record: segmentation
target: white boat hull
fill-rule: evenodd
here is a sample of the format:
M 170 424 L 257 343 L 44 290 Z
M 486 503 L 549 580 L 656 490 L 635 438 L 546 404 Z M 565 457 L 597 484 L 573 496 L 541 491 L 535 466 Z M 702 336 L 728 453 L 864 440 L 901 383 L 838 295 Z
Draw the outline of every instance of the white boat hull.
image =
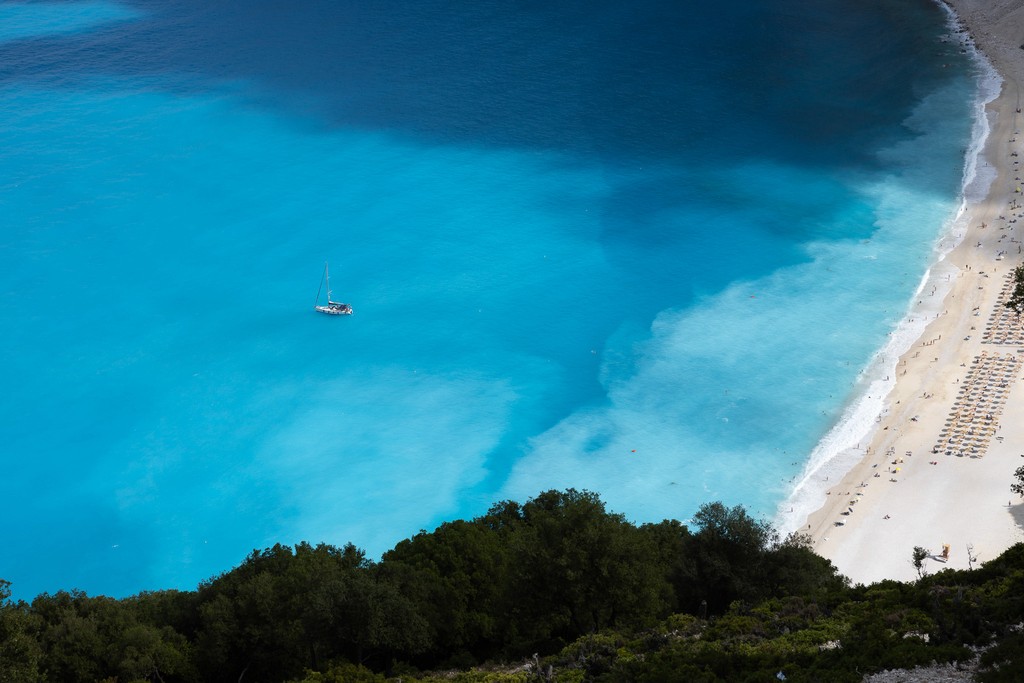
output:
M 319 305 L 315 306 L 315 310 L 322 313 L 330 315 L 351 315 L 353 311 L 349 304 L 332 303 L 324 307 Z

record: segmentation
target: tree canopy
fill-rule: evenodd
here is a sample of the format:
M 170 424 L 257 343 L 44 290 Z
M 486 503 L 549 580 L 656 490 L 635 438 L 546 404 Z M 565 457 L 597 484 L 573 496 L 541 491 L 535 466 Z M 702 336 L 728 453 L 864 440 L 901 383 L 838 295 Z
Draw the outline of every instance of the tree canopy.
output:
M 1013 288 L 1007 300 L 1004 305 L 1019 314 L 1024 313 L 1024 265 L 1018 265 L 1012 272 L 1013 284 Z
M 1013 629 L 1024 606 L 1024 545 L 972 572 L 941 572 L 912 584 L 887 583 L 854 588 L 800 536 L 781 539 L 771 526 L 750 516 L 743 508 L 707 503 L 692 517 L 692 528 L 675 520 L 637 526 L 607 508 L 595 493 L 571 490 L 544 492 L 523 504 L 501 501 L 477 519 L 450 522 L 401 542 L 375 563 L 354 545 L 279 545 L 253 552 L 237 567 L 202 583 L 195 591 L 157 591 L 118 600 L 71 591 L 40 595 L 30 603 L 11 601 L 9 584 L 0 580 L 0 682 L 155 681 L 162 683 L 383 681 L 393 674 L 405 681 L 438 681 L 423 670 L 458 668 L 465 672 L 443 680 L 490 681 L 760 680 L 785 670 L 788 680 L 856 680 L 847 673 L 966 657 L 965 644 L 994 644 L 983 663 L 989 676 L 1020 670 L 1024 642 Z M 474 667 L 501 661 L 527 662 L 515 670 Z

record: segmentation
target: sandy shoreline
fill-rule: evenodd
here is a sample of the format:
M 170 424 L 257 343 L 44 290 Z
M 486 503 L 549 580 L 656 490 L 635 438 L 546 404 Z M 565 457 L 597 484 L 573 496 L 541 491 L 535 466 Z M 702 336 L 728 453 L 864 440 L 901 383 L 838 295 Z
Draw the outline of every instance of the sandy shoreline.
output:
M 914 545 L 926 547 L 936 556 L 926 562 L 926 570 L 969 567 L 969 555 L 984 563 L 1023 538 L 1024 506 L 1008 492 L 1014 470 L 1024 464 L 1024 336 L 1002 335 L 992 314 L 1005 311 L 998 300 L 1012 269 L 1023 261 L 1024 197 L 1018 190 L 1024 151 L 1024 116 L 1018 111 L 1024 72 L 1024 7 L 1017 1 L 953 0 L 951 4 L 977 45 L 1003 78 L 1001 94 L 986 106 L 991 127 L 982 157 L 997 172 L 985 199 L 968 204 L 964 238 L 942 261 L 940 274 L 950 287 L 938 311 L 915 343 L 898 360 L 894 386 L 858 463 L 828 491 L 825 505 L 810 516 L 801 529 L 814 539 L 816 550 L 857 583 L 916 577 L 910 558 Z M 939 559 L 943 544 L 950 544 L 949 561 Z M 920 297 L 943 295 L 929 286 Z

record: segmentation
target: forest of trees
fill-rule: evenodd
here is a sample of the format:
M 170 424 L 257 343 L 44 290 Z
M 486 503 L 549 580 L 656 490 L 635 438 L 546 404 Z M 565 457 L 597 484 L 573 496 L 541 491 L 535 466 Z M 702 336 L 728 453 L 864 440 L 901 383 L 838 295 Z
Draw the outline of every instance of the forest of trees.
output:
M 10 585 L 0 580 L 0 682 L 209 682 L 466 681 L 761 681 L 784 670 L 787 680 L 855 681 L 867 672 L 889 667 L 970 659 L 969 646 L 994 646 L 985 653 L 986 680 L 1021 680 L 1024 639 L 1016 625 L 1024 614 L 1024 545 L 972 572 L 944 572 L 907 585 L 894 582 L 854 587 L 800 538 L 780 539 L 770 526 L 749 516 L 742 508 L 713 503 L 702 506 L 688 527 L 674 520 L 637 526 L 609 511 L 595 493 L 547 491 L 523 504 L 502 501 L 476 520 L 451 522 L 402 542 L 374 563 L 354 546 L 277 546 L 250 554 L 239 567 L 203 583 L 194 591 L 160 590 L 122 599 L 91 597 L 77 591 L 40 595 L 29 603 L 10 600 Z

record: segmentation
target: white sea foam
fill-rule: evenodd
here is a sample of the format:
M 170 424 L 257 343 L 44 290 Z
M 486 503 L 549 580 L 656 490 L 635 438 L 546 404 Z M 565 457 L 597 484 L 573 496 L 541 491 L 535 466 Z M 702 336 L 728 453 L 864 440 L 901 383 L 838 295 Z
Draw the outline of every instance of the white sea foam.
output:
M 810 515 L 825 503 L 827 489 L 848 472 L 862 459 L 880 418 L 887 410 L 887 398 L 895 385 L 898 360 L 922 335 L 927 325 L 939 315 L 946 297 L 959 270 L 945 258 L 961 242 L 969 224 L 971 206 L 985 199 L 997 173 L 985 157 L 983 151 L 993 124 L 985 106 L 999 95 L 1002 80 L 987 58 L 979 52 L 966 34 L 954 32 L 976 63 L 978 84 L 973 108 L 974 116 L 970 145 L 966 151 L 960 201 L 955 211 L 946 222 L 933 248 L 933 264 L 924 274 L 908 305 L 906 315 L 893 329 L 886 344 L 874 355 L 860 374 L 852 397 L 836 423 L 813 449 L 802 472 L 795 480 L 790 495 L 779 505 L 774 523 L 784 535 L 802 528 Z M 946 5 L 939 3 L 946 11 L 951 28 L 957 28 L 956 16 Z

